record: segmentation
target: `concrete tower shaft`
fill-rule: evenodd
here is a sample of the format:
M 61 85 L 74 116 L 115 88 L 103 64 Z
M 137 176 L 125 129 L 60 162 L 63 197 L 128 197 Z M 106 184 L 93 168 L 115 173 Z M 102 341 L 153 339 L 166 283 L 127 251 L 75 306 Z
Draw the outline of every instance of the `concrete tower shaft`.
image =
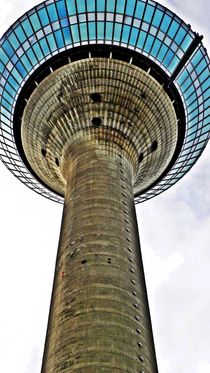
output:
M 56 267 L 44 356 L 43 360 L 42 373 L 68 372 L 93 373 L 123 372 L 134 373 L 138 372 L 157 373 L 157 369 L 147 297 L 138 236 L 138 231 L 135 212 L 132 183 L 134 164 L 134 160 L 132 147 L 122 148 L 123 136 L 108 134 L 100 134 L 100 128 L 91 132 L 81 131 L 74 136 L 68 148 L 68 160 L 65 164 L 64 171 L 67 184 L 61 232 Z
M 56 192 L 65 196 L 65 201 L 54 283 L 42 370 L 42 373 L 79 372 L 101 372 L 156 373 L 157 369 L 150 317 L 142 264 L 134 204 L 134 194 L 147 188 L 159 178 L 166 168 L 174 155 L 178 139 L 178 131 L 176 114 L 170 99 L 162 86 L 146 72 L 131 64 L 117 60 L 100 58 L 82 60 L 66 65 L 52 73 L 36 88 L 27 102 L 22 121 L 21 129 L 23 146 L 27 159 L 34 171 L 43 182 Z

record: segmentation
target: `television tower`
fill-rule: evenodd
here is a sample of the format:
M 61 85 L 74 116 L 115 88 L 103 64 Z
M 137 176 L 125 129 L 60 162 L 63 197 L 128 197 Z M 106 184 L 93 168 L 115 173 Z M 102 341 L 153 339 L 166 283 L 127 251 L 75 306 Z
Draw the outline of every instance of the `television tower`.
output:
M 1 159 L 15 176 L 39 194 L 64 205 L 62 222 L 42 367 L 42 373 L 69 372 L 101 372 L 157 373 L 157 367 L 135 211 L 135 205 L 159 194 L 174 184 L 189 170 L 199 157 L 208 141 L 209 122 L 209 60 L 200 36 L 168 9 L 153 1 L 132 0 L 47 0 L 30 10 L 13 25 L 1 39 L 0 60 Z

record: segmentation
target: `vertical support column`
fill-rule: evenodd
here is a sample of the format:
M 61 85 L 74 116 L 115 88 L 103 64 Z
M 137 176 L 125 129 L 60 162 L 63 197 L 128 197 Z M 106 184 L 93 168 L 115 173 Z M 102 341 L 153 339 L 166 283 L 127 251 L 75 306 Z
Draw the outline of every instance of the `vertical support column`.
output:
M 140 251 L 137 225 L 132 188 L 132 165 L 129 157 L 119 144 L 112 142 L 89 140 L 82 140 L 71 147 L 65 172 L 67 183 L 62 225 L 56 265 L 50 312 L 42 369 L 42 373 L 58 373 L 62 372 L 87 373 L 110 373 L 114 372 L 143 373 L 157 373 L 157 369 L 147 297 Z

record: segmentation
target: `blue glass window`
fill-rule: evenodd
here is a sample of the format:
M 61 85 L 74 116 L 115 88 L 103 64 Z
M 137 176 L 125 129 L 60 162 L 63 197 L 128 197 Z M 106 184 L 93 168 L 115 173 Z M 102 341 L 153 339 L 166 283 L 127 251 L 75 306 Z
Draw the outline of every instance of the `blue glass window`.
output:
M 120 13 L 123 14 L 124 12 L 125 4 L 125 0 L 119 0 L 121 1 L 118 0 L 117 3 L 116 9 L 116 13 Z
M 122 24 L 117 24 L 116 22 L 114 32 L 114 39 L 115 41 L 119 41 L 120 39 L 121 32 L 122 26 Z
M 43 51 L 45 56 L 47 56 L 50 52 L 48 45 L 45 38 L 42 38 L 39 42 Z
M 55 41 L 53 34 L 51 34 L 47 35 L 47 37 L 48 43 L 52 52 L 56 50 L 57 49 Z
M 100 12 L 104 12 L 105 10 L 105 0 L 97 0 L 97 11 Z
M 75 0 L 70 0 L 72 1 L 66 1 L 67 9 L 69 16 L 70 16 L 76 13 Z
M 180 44 L 181 43 L 183 39 L 186 34 L 186 30 L 184 28 L 180 27 L 175 37 L 175 40 L 177 44 Z
M 89 36 L 90 40 L 96 40 L 96 26 L 95 22 L 89 22 L 88 24 L 89 32 Z
M 85 0 L 77 0 L 77 7 L 78 13 L 85 13 L 86 12 L 85 5 Z
M 83 41 L 86 40 L 84 41 L 88 40 L 87 29 L 87 23 L 82 23 L 78 26 L 80 27 L 81 38 Z
M 71 26 L 71 27 L 73 42 L 75 43 L 79 41 L 79 36 L 78 25 L 76 24 L 74 25 Z
M 22 22 L 22 26 L 27 36 L 28 37 L 29 37 L 34 33 L 30 23 L 28 19 L 27 19 Z
M 62 34 L 60 30 L 56 30 L 58 31 L 55 31 L 54 36 L 55 34 L 55 38 L 58 48 L 60 48 L 64 47 L 64 42 Z
M 161 21 L 163 16 L 163 12 L 158 9 L 157 10 L 156 8 L 155 13 L 152 23 L 155 27 L 159 27 Z
M 72 44 L 72 41 L 70 33 L 69 27 L 67 27 L 63 29 L 63 32 L 66 45 Z
M 155 39 L 155 41 L 151 51 L 151 55 L 154 57 L 156 57 L 161 45 L 161 42 L 157 39 Z
M 134 46 L 136 45 L 136 43 L 138 35 L 138 29 L 134 28 L 132 28 L 131 35 L 130 34 L 130 39 L 129 43 Z
M 67 17 L 67 13 L 65 5 L 65 1 L 64 0 L 60 0 L 60 1 L 56 3 L 58 11 L 59 18 L 62 19 Z
M 4 49 L 6 53 L 9 57 L 12 57 L 14 53 L 14 51 L 9 42 L 7 41 L 9 40 L 5 40 L 3 46 Z
M 7 63 L 9 60 L 8 56 L 6 54 L 3 50 L 4 49 L 0 48 L 0 59 L 4 64 L 8 64 Z
M 90 12 L 94 12 L 95 10 L 95 0 L 88 0 L 87 3 L 87 11 Z M 114 3 L 114 2 L 115 1 L 111 2 Z
M 32 67 L 32 66 L 29 60 L 25 54 L 21 57 L 21 60 L 23 64 L 26 68 L 29 72 L 30 71 Z
M 49 5 L 48 4 L 47 8 L 49 15 L 49 17 L 51 21 L 52 22 L 56 21 L 58 18 L 58 17 L 55 5 L 53 4 Z
M 144 49 L 148 54 L 150 51 L 155 38 L 154 37 L 154 36 L 148 34 L 144 48 Z
M 159 51 L 158 56 L 157 56 L 159 61 L 162 62 L 168 50 L 168 47 L 164 44 L 163 43 Z
M 39 17 L 42 25 L 43 27 L 49 24 L 49 19 L 45 8 L 41 8 L 43 9 L 38 10 Z
M 122 41 L 123 43 L 127 43 L 128 41 L 128 39 L 130 31 L 130 26 L 124 25 L 123 30 L 122 37 Z
M 0 72 L 2 73 L 5 67 L 3 63 L 0 61 Z M 1 55 L 1 50 L 0 53 Z M 1 58 L 1 57 L 0 56 L 0 58 Z
M 137 4 L 135 13 L 135 17 L 140 18 L 138 19 L 142 19 L 143 13 L 144 13 L 145 3 L 143 3 L 139 1 Z
M 9 35 L 8 39 L 13 47 L 15 51 L 20 45 L 20 44 L 17 38 L 13 32 Z
M 16 35 L 17 37 L 20 41 L 22 43 L 26 40 L 26 36 L 24 32 L 23 31 L 22 27 L 21 26 L 17 26 L 15 30 Z
M 104 39 L 104 22 L 97 22 L 97 38 L 101 40 L 102 39 Z
M 138 38 L 137 47 L 140 49 L 142 49 L 147 35 L 147 33 L 143 31 L 140 31 L 139 37 Z
M 136 2 L 136 0 L 127 0 L 126 11 L 124 12 L 128 15 L 133 16 L 135 4 Z M 121 0 L 117 0 L 120 1 L 121 3 Z
M 16 80 L 15 80 L 10 74 L 9 81 L 12 87 L 16 90 L 18 89 L 18 84 Z
M 37 43 L 33 45 L 33 49 L 39 61 L 40 60 L 44 58 L 42 57 L 44 57 L 40 47 L 38 43 Z
M 20 83 L 22 82 L 22 77 L 21 76 L 15 67 L 14 67 L 12 71 L 12 74 L 19 84 Z
M 184 39 L 181 45 L 182 50 L 186 51 L 186 50 L 189 46 L 191 44 L 192 40 L 191 36 L 188 34 L 187 34 Z
M 33 14 L 29 17 L 35 31 L 35 32 L 39 30 L 41 27 L 41 26 L 40 22 L 36 13 Z
M 160 28 L 163 32 L 166 32 L 167 31 L 172 19 L 173 18 L 169 17 L 166 13 L 163 18 L 161 23 Z
M 106 39 L 108 40 L 112 40 L 113 27 L 113 23 L 111 22 L 107 22 L 106 25 Z
M 168 36 L 171 36 L 169 37 L 174 38 L 175 35 L 179 27 L 179 24 L 174 20 L 173 20 L 168 31 Z
M 16 65 L 16 67 L 20 74 L 24 77 L 27 75 L 27 71 L 26 70 L 21 62 L 22 61 L 18 61 Z
M 144 16 L 144 20 L 148 23 L 150 23 L 154 12 L 154 7 L 148 4 L 147 5 L 146 10 Z
M 115 4 L 116 0 L 107 0 L 107 1 L 106 5 L 107 9 L 106 8 L 107 12 L 114 12 L 115 8 Z

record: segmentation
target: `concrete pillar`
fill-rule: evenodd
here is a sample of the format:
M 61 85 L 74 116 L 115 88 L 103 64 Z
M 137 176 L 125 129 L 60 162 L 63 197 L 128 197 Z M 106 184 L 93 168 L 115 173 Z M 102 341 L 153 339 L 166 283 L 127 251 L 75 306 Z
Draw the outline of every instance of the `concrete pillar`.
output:
M 85 136 L 78 134 L 65 151 L 65 160 L 63 164 L 63 170 L 66 180 L 66 193 L 56 267 L 42 369 L 42 373 L 58 373 L 62 372 L 89 373 L 111 373 L 115 372 L 142 373 L 157 373 L 157 369 L 147 297 L 141 257 L 132 185 L 133 175 L 135 166 L 132 146 L 128 145 L 123 147 L 121 143 L 126 141 L 116 132 L 110 136 L 98 136 L 91 134 Z

